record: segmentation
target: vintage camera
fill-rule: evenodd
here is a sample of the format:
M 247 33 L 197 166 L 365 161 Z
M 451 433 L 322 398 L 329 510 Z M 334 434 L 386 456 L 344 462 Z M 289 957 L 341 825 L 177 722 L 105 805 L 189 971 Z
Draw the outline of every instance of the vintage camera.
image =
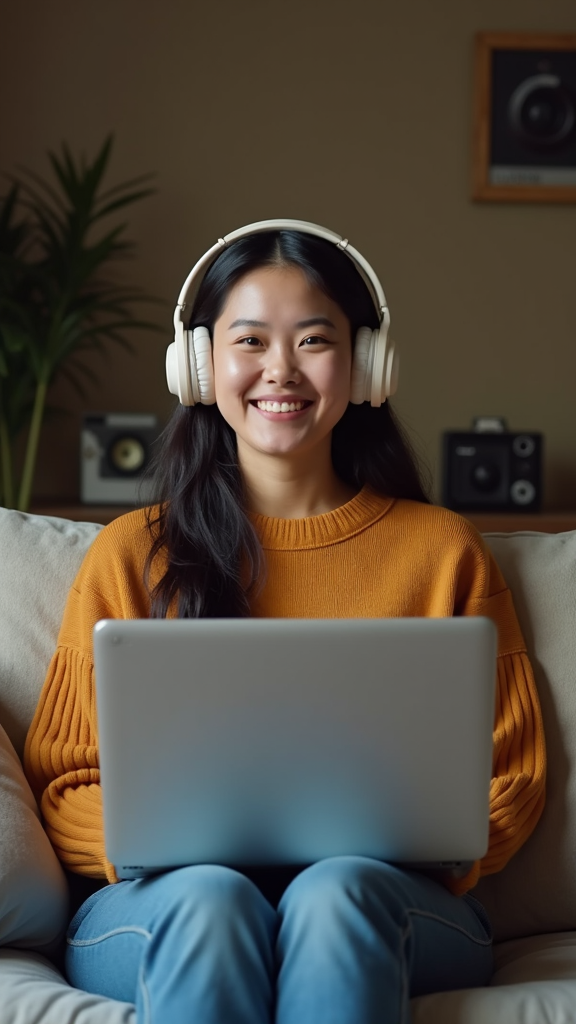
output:
M 147 414 L 116 413 L 94 414 L 84 416 L 81 434 L 81 502 L 89 504 L 111 504 L 128 505 L 145 504 L 151 498 L 151 485 L 141 479 L 150 459 L 152 445 L 158 436 L 159 430 L 156 416 Z
M 532 432 L 509 432 L 502 418 L 483 418 L 476 419 L 470 432 L 446 432 L 443 436 L 443 486 L 442 501 L 445 506 L 457 511 L 497 511 L 536 512 L 540 510 L 542 487 L 542 434 Z
M 576 184 L 576 52 L 567 50 L 503 50 L 494 50 L 492 74 L 492 103 L 490 179 L 493 184 Z

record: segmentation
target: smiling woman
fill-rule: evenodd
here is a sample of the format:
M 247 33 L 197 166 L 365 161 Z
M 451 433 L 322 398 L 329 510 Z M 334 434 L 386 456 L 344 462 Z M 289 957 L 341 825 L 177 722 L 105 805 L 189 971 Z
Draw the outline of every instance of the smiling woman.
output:
M 349 404 L 352 351 L 351 326 L 341 308 L 294 266 L 256 269 L 242 278 L 231 290 L 224 308 L 213 328 L 213 351 L 216 401 L 221 414 L 236 434 L 238 462 L 243 476 L 249 508 L 269 515 L 299 518 L 330 511 L 351 499 L 356 492 L 336 476 L 331 457 L 331 434 Z
M 538 696 L 508 589 L 483 540 L 465 519 L 429 504 L 413 457 L 386 400 L 395 390 L 397 362 L 388 334 L 389 315 L 382 287 L 366 261 L 342 239 L 312 224 L 274 222 L 248 226 L 222 240 L 196 265 L 183 288 L 175 314 L 176 337 L 167 354 L 167 382 L 181 401 L 164 435 L 156 464 L 157 504 L 120 518 L 99 533 L 70 592 L 59 640 L 27 740 L 26 766 L 54 847 L 68 869 L 96 879 L 99 889 L 79 908 L 69 927 L 66 969 L 71 984 L 135 1004 L 138 1024 L 223 1024 L 380 1024 L 382 1020 L 408 1024 L 410 996 L 488 983 L 491 971 L 491 933 L 485 911 L 469 892 L 481 875 L 500 870 L 533 831 L 544 803 L 545 753 Z M 448 617 L 468 615 L 491 616 L 500 634 L 489 845 L 486 855 L 463 873 L 438 872 L 433 876 L 350 852 L 312 864 L 239 870 L 211 864 L 189 866 L 121 884 L 105 854 L 94 689 L 93 627 L 100 618 L 207 617 L 334 618 Z M 189 281 L 201 277 L 194 303 L 189 303 Z M 301 652 L 294 650 L 294 672 L 302 673 Z

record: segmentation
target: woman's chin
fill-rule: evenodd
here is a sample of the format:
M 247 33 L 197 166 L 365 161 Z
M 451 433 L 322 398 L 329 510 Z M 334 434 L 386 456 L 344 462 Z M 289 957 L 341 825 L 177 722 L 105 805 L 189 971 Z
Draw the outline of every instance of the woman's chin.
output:
M 263 431 L 259 437 L 248 438 L 237 435 L 238 443 L 238 454 L 241 462 L 244 454 L 249 458 L 259 457 L 310 461 L 311 457 L 320 460 L 330 451 L 330 438 L 323 438 L 319 440 L 314 440 L 308 437 L 283 437 L 273 436 Z

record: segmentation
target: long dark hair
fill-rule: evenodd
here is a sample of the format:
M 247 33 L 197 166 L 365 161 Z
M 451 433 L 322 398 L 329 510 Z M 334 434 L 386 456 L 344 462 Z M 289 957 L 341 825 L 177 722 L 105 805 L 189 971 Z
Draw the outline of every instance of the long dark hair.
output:
M 146 580 L 151 589 L 151 616 L 165 618 L 170 608 L 180 617 L 244 617 L 250 615 L 250 599 L 263 571 L 262 549 L 246 510 L 243 482 L 237 459 L 236 436 L 215 405 L 178 406 L 161 439 L 150 470 L 157 490 L 157 507 L 148 510 L 148 526 L 153 540 L 146 564 Z M 193 306 L 190 325 L 212 328 L 222 311 L 231 288 L 244 274 L 264 266 L 296 266 L 319 288 L 338 304 L 350 322 L 353 339 L 359 326 L 378 327 L 378 314 L 367 286 L 349 257 L 330 243 L 311 235 L 290 231 L 272 231 L 241 238 L 223 251 L 205 274 Z M 366 483 L 383 495 L 429 503 L 413 451 L 387 402 L 379 408 L 350 404 L 332 433 L 332 460 L 339 479 L 359 491 Z M 168 561 L 164 574 L 154 585 L 150 584 L 154 560 L 162 551 Z

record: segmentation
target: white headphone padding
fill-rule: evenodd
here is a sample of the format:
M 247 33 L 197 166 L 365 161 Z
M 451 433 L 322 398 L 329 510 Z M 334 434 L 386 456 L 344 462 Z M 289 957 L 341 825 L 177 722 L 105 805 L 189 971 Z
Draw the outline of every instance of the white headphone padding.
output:
M 192 333 L 193 337 L 193 346 L 196 368 L 196 377 L 198 385 L 198 402 L 208 405 L 216 403 L 212 350 L 209 332 L 206 327 L 202 326 L 194 329 Z
M 200 327 L 188 332 L 180 321 L 175 324 L 175 341 L 168 346 L 166 354 L 166 373 L 168 386 L 170 393 L 178 396 L 180 403 L 185 406 L 192 406 L 198 403 L 207 404 L 215 404 L 215 395 L 213 366 L 210 336 L 206 327 Z

